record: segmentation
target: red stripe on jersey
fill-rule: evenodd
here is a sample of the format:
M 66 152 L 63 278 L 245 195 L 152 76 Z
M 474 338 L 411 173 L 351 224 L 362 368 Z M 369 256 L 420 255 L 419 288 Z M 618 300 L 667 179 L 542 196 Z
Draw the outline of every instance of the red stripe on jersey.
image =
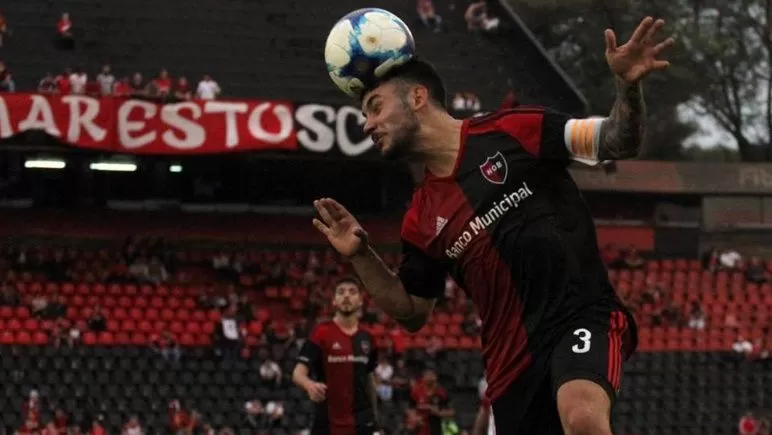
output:
M 536 157 L 540 156 L 540 149 L 542 138 L 542 129 L 544 113 L 544 109 L 537 106 L 519 106 L 519 107 L 507 110 L 496 112 L 489 115 L 473 119 L 470 123 L 470 133 L 479 134 L 502 131 L 517 140 L 528 153 Z

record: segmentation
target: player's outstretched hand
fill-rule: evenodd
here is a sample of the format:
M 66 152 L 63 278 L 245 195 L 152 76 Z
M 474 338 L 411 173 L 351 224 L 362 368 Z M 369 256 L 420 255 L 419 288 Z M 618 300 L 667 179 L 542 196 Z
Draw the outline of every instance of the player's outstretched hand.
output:
M 327 388 L 325 384 L 317 382 L 311 382 L 308 386 L 306 390 L 310 399 L 314 402 L 317 403 L 324 401 L 326 397 L 326 390 Z
M 641 80 L 653 71 L 666 69 L 669 65 L 668 61 L 658 58 L 665 50 L 673 45 L 675 41 L 673 37 L 669 37 L 660 42 L 656 42 L 655 38 L 660 30 L 664 27 L 665 22 L 661 19 L 655 20 L 651 17 L 646 17 L 636 29 L 628 42 L 618 47 L 616 35 L 612 29 L 606 29 L 605 33 L 606 47 L 606 59 L 612 72 L 630 84 Z
M 368 245 L 368 236 L 354 216 L 344 207 L 333 199 L 328 198 L 324 198 L 319 200 L 314 201 L 314 206 L 319 214 L 320 219 L 314 219 L 313 224 L 321 233 L 325 235 L 332 246 L 342 255 L 348 257 L 355 255 Z

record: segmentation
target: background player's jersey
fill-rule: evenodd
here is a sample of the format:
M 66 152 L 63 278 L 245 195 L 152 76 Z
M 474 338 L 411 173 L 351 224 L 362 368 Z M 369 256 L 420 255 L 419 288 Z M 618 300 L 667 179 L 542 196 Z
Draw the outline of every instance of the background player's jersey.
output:
M 329 433 L 338 434 L 354 433 L 355 428 L 374 424 L 374 418 L 370 392 L 372 385 L 371 374 L 376 366 L 377 358 L 374 339 L 370 333 L 360 327 L 354 335 L 348 335 L 333 321 L 321 323 L 313 330 L 309 339 L 304 343 L 298 358 L 299 362 L 306 364 L 318 381 L 327 384 L 326 400 L 317 405 L 314 427 L 329 427 Z
M 616 303 L 616 296 L 599 253 L 594 223 L 591 214 L 567 169 L 572 160 L 593 161 L 598 155 L 592 138 L 598 134 L 600 123 L 576 121 L 565 115 L 534 107 L 511 109 L 464 121 L 460 149 L 453 175 L 441 178 L 429 173 L 416 191 L 402 226 L 403 254 L 400 276 L 410 294 L 430 298 L 438 297 L 444 289 L 444 274 L 448 271 L 474 301 L 483 320 L 482 331 L 483 352 L 489 384 L 489 396 L 495 399 L 528 365 L 534 352 L 548 351 L 565 331 L 565 325 L 587 306 L 605 302 Z

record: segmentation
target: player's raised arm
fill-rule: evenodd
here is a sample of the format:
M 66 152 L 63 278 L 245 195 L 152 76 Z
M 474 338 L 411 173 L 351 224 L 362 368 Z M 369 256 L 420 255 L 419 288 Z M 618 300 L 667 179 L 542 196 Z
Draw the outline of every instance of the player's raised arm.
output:
M 415 332 L 425 324 L 433 308 L 435 300 L 412 295 L 408 288 L 420 287 L 422 270 L 414 280 L 411 279 L 415 273 L 411 271 L 406 275 L 393 273 L 370 245 L 367 233 L 353 216 L 341 205 L 332 199 L 324 198 L 313 203 L 321 219 L 314 219 L 313 223 L 316 228 L 325 235 L 332 246 L 342 255 L 348 258 L 376 304 L 408 331 Z
M 657 58 L 663 51 L 674 44 L 674 39 L 671 37 L 659 42 L 654 41 L 658 33 L 664 26 L 664 21 L 647 17 L 640 23 L 627 43 L 617 47 L 616 35 L 612 29 L 605 30 L 606 48 L 606 58 L 616 83 L 616 99 L 609 116 L 600 126 L 598 138 L 598 160 L 634 158 L 639 155 L 645 130 L 646 113 L 641 82 L 650 72 L 666 69 L 670 63 Z

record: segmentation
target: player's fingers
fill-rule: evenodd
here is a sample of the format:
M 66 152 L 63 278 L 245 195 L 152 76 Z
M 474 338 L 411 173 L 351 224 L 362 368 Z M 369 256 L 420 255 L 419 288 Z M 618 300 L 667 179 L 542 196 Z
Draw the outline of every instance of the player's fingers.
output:
M 652 68 L 656 70 L 660 70 L 668 68 L 670 66 L 670 62 L 666 61 L 654 61 Z
M 658 19 L 652 24 L 646 33 L 644 37 L 643 41 L 651 41 L 656 33 L 664 27 L 665 23 L 665 21 L 661 19 Z
M 318 200 L 314 201 L 314 205 L 322 220 L 328 226 L 332 225 L 336 221 L 332 217 L 327 209 L 324 204 L 324 200 Z
M 606 50 L 609 52 L 613 52 L 616 50 L 617 46 L 616 40 L 616 36 L 613 30 L 611 29 L 606 29 L 604 33 L 606 44 Z
M 659 54 L 666 49 L 673 46 L 675 43 L 675 38 L 671 37 L 670 37 L 653 47 L 653 53 L 655 56 Z
M 344 217 L 344 213 L 341 212 L 341 210 L 346 211 L 341 207 L 337 207 L 335 201 L 330 198 L 325 198 L 321 200 L 323 206 L 329 215 L 336 221 L 340 221 Z
M 637 42 L 635 43 L 641 42 L 651 27 L 653 25 L 654 21 L 652 17 L 648 16 L 642 20 L 642 21 L 635 30 L 630 38 L 630 42 Z
M 350 215 L 350 212 L 342 205 L 335 200 L 331 198 L 327 198 L 328 203 L 330 208 L 339 216 L 342 218 Z
M 331 232 L 330 228 L 319 220 L 315 218 L 312 221 L 313 225 L 323 234 L 327 237 Z

